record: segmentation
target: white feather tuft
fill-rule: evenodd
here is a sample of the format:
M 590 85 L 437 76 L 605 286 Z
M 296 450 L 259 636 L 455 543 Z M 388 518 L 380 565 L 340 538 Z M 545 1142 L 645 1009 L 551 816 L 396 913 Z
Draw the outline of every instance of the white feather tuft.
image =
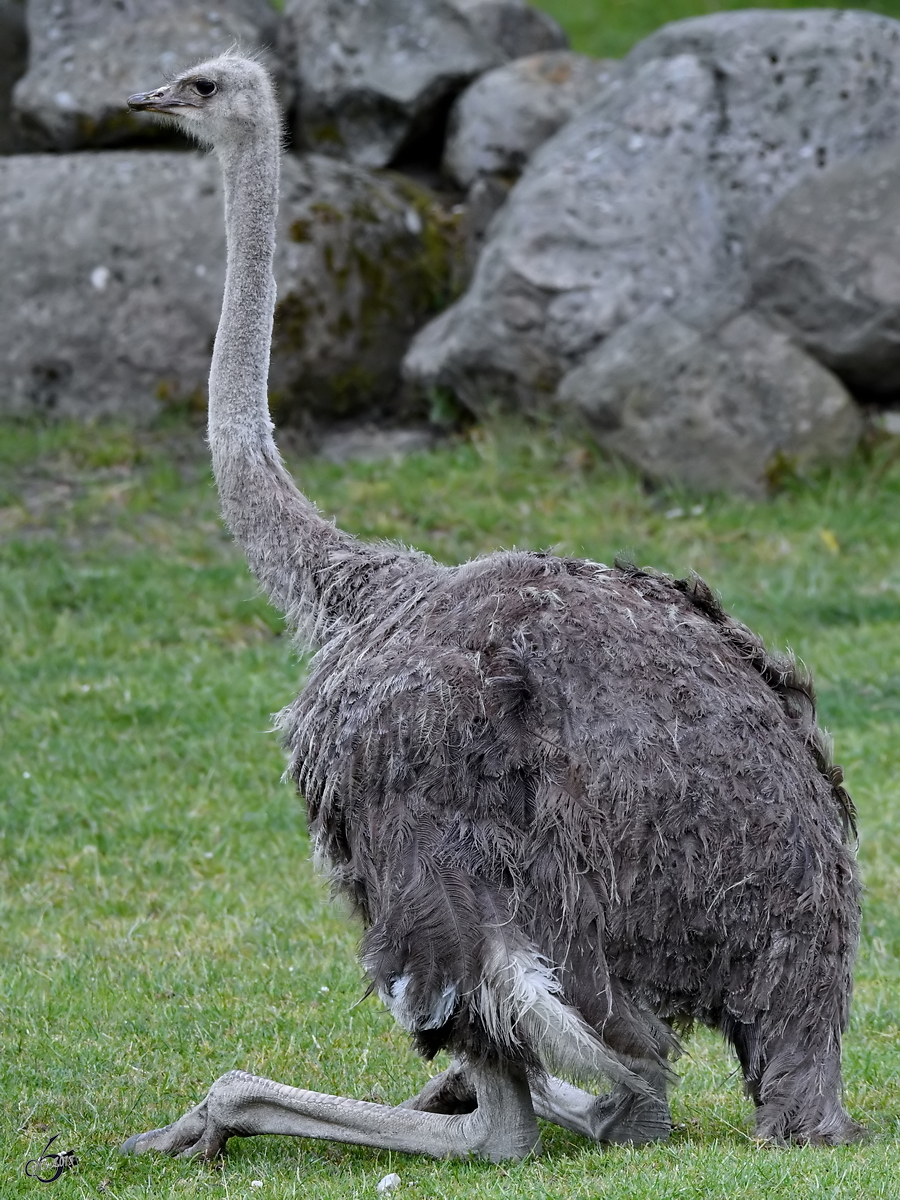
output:
M 621 1061 L 601 1040 L 575 1009 L 561 999 L 561 987 L 550 964 L 533 948 L 527 945 L 511 946 L 498 939 L 487 955 L 485 975 L 472 999 L 490 1039 L 513 1050 L 525 1044 L 532 1046 L 547 1072 L 590 1083 L 601 1076 L 643 1095 L 654 1095 L 651 1086 Z
M 449 1019 L 457 1000 L 457 986 L 452 983 L 445 986 L 441 992 L 432 996 L 430 1006 L 424 1010 L 421 1004 L 415 1005 L 409 993 L 410 975 L 403 975 L 393 980 L 389 990 L 382 987 L 377 988 L 379 997 L 400 1025 L 411 1032 L 441 1028 Z

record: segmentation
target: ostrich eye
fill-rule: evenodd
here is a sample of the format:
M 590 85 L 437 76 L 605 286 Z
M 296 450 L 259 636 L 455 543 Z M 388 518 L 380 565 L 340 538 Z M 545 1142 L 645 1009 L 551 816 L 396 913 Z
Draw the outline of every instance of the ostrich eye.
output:
M 217 91 L 217 86 L 214 81 L 205 79 L 199 79 L 195 81 L 193 86 L 198 94 L 204 97 L 209 97 Z

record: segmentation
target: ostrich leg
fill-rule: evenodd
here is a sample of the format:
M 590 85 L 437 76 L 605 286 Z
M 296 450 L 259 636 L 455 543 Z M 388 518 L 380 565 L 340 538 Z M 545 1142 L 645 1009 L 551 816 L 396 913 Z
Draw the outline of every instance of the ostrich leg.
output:
M 552 1076 L 547 1076 L 532 1093 L 533 1109 L 538 1116 L 591 1139 L 602 1143 L 638 1145 L 667 1138 L 671 1131 L 671 1116 L 663 1085 L 654 1096 L 642 1096 L 619 1085 L 606 1095 L 596 1096 Z
M 638 1145 L 667 1138 L 671 1131 L 671 1117 L 666 1095 L 665 1082 L 660 1073 L 659 1077 L 647 1080 L 654 1085 L 655 1096 L 643 1096 L 621 1085 L 608 1094 L 597 1096 L 548 1074 L 531 1092 L 533 1111 L 537 1116 L 597 1142 Z M 417 1096 L 405 1102 L 403 1107 L 434 1113 L 467 1113 L 476 1105 L 475 1093 L 469 1067 L 464 1059 L 458 1058 L 443 1072 L 431 1079 Z
M 214 1158 L 222 1153 L 229 1137 L 277 1134 L 317 1138 L 440 1157 L 480 1157 L 495 1161 L 523 1158 L 541 1148 L 526 1077 L 499 1067 L 481 1066 L 468 1071 L 478 1105 L 471 1111 L 447 1116 L 403 1106 L 392 1107 L 298 1089 L 240 1071 L 231 1071 L 215 1082 L 202 1102 L 179 1120 L 164 1128 L 132 1136 L 122 1147 L 123 1154 L 156 1150 L 173 1156 Z

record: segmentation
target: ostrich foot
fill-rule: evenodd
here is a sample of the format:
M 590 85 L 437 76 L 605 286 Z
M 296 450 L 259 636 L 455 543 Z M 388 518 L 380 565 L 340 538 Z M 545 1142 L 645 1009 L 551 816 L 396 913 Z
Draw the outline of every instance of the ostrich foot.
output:
M 551 1076 L 545 1076 L 531 1094 L 534 1113 L 545 1119 L 600 1143 L 637 1145 L 668 1138 L 672 1126 L 670 1112 L 664 1091 L 654 1096 L 640 1095 L 621 1086 L 609 1094 L 598 1097 Z M 451 1114 L 472 1112 L 477 1106 L 475 1087 L 466 1060 L 459 1057 L 444 1071 L 430 1080 L 417 1096 L 405 1102 L 403 1106 L 427 1112 Z
M 620 1085 L 608 1094 L 598 1097 L 548 1075 L 532 1093 L 533 1109 L 538 1116 L 601 1143 L 639 1145 L 668 1138 L 672 1125 L 669 1107 L 664 1091 L 651 1096 L 638 1094 Z
M 154 1149 L 172 1156 L 211 1159 L 223 1153 L 228 1137 L 277 1134 L 317 1138 L 442 1157 L 480 1157 L 495 1161 L 523 1158 L 541 1148 L 526 1077 L 497 1067 L 467 1068 L 476 1105 L 469 1111 L 447 1115 L 406 1106 L 392 1107 L 298 1089 L 240 1071 L 230 1071 L 213 1084 L 204 1100 L 179 1120 L 167 1127 L 132 1136 L 121 1148 L 123 1153 L 143 1153 Z

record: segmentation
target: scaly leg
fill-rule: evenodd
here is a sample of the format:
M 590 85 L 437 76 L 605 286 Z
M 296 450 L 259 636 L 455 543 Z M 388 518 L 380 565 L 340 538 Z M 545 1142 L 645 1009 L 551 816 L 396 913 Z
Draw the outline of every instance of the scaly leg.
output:
M 531 1095 L 534 1113 L 538 1116 L 597 1142 L 636 1145 L 667 1138 L 671 1130 L 671 1119 L 665 1091 L 665 1082 L 661 1075 L 653 1081 L 657 1093 L 655 1097 L 642 1096 L 620 1086 L 607 1095 L 597 1096 L 549 1075 L 543 1077 L 533 1089 Z M 471 1070 L 465 1059 L 457 1057 L 446 1070 L 433 1078 L 417 1096 L 405 1102 L 403 1106 L 433 1113 L 467 1113 L 477 1106 Z
M 663 1083 L 655 1096 L 642 1096 L 620 1085 L 607 1095 L 596 1096 L 552 1076 L 545 1076 L 532 1093 L 533 1109 L 538 1116 L 601 1143 L 638 1145 L 667 1138 L 671 1131 L 671 1117 Z
M 468 1113 L 444 1115 L 402 1106 L 394 1108 L 295 1088 L 239 1071 L 229 1072 L 214 1083 L 203 1101 L 171 1126 L 133 1136 L 122 1146 L 122 1153 L 141 1153 L 154 1149 L 173 1156 L 213 1158 L 222 1153 L 229 1137 L 277 1134 L 317 1138 L 442 1157 L 478 1156 L 495 1161 L 524 1158 L 541 1147 L 526 1077 L 495 1066 L 466 1068 L 478 1105 Z

